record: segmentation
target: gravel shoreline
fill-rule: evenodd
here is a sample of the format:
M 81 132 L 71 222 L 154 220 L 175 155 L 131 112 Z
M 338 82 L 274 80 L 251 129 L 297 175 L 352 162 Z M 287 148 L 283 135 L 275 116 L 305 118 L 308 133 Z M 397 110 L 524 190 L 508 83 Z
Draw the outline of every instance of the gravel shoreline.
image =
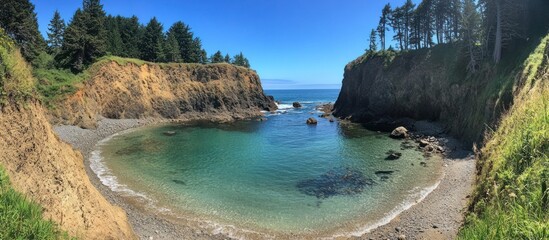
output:
M 408 239 L 454 239 L 463 221 L 463 215 L 472 187 L 474 179 L 475 161 L 470 152 L 465 150 L 459 141 L 442 134 L 442 129 L 439 125 L 428 122 L 420 121 L 415 123 L 414 133 L 430 136 L 434 136 L 445 142 L 445 147 L 450 150 L 444 159 L 443 177 L 438 187 L 423 200 L 400 214 L 389 223 L 375 229 L 356 239 Z M 122 197 L 101 183 L 97 175 L 91 170 L 89 159 L 98 142 L 112 135 L 126 130 L 143 126 L 164 123 L 169 121 L 154 119 L 107 119 L 103 118 L 98 121 L 97 129 L 85 129 L 75 126 L 64 125 L 54 126 L 54 130 L 62 140 L 70 144 L 83 153 L 87 175 L 93 184 L 110 203 L 124 208 L 135 233 L 142 239 L 226 239 L 230 237 L 220 234 L 211 234 L 204 230 L 184 224 L 182 221 L 173 221 L 163 215 L 152 213 L 136 207 L 129 202 L 132 200 Z

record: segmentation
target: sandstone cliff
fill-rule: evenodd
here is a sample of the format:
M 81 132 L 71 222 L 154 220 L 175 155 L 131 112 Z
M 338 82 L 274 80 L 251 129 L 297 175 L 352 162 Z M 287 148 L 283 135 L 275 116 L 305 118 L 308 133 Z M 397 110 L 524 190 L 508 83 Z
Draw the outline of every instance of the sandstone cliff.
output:
M 512 103 L 514 72 L 521 68 L 484 68 L 472 75 L 467 75 L 464 61 L 459 58 L 459 53 L 456 46 L 447 45 L 434 47 L 433 49 L 414 51 L 395 56 L 363 56 L 348 64 L 345 68 L 342 90 L 334 107 L 334 115 L 343 118 L 349 118 L 353 121 L 367 123 L 391 123 L 391 119 L 406 118 L 433 120 L 445 123 L 449 132 L 469 143 L 482 140 L 482 134 L 486 126 L 494 126 L 499 115 Z M 513 59 L 521 63 L 521 59 Z
M 69 145 L 60 141 L 53 132 L 40 104 L 33 96 L 35 82 L 29 68 L 17 50 L 0 30 L 0 163 L 6 171 L 14 188 L 42 206 L 44 210 L 44 217 L 57 223 L 72 236 L 84 239 L 131 239 L 135 237 L 123 210 L 110 204 L 96 189 L 91 183 L 84 169 L 82 154 L 73 150 Z
M 202 65 L 198 64 L 156 64 L 139 62 L 104 60 L 91 67 L 89 80 L 74 94 L 58 104 L 58 108 L 52 112 L 57 121 L 68 124 L 77 125 L 88 128 L 94 128 L 98 115 L 109 118 L 165 118 L 169 119 L 213 117 L 224 120 L 246 118 L 260 115 L 260 110 L 274 110 L 276 106 L 273 100 L 264 95 L 258 75 L 252 70 L 227 64 Z

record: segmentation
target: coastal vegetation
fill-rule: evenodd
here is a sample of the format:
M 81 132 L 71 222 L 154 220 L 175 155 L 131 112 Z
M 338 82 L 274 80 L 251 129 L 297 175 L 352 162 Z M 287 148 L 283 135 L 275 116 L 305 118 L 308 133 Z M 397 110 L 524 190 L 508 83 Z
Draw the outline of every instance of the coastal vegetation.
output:
M 67 234 L 61 231 L 56 224 L 50 221 L 43 219 L 42 214 L 42 208 L 37 204 L 28 199 L 20 193 L 14 190 L 10 184 L 9 179 L 4 170 L 0 167 L 0 227 L 0 239 L 42 239 L 46 240 L 63 239 L 70 239 Z
M 548 111 L 549 89 L 549 52 L 548 41 L 549 19 L 543 11 L 549 8 L 548 2 L 536 0 L 522 1 L 492 0 L 470 1 L 449 1 L 423 0 L 416 6 L 410 1 L 394 9 L 389 4 L 384 7 L 377 29 L 371 30 L 369 47 L 364 55 L 347 65 L 342 92 L 336 106 L 336 114 L 342 117 L 351 116 L 357 121 L 374 121 L 384 116 L 437 120 L 447 124 L 449 132 L 472 144 L 477 142 L 477 177 L 465 223 L 458 237 L 464 239 L 549 239 L 548 191 L 547 186 L 549 179 L 549 118 Z M 388 28 L 394 33 L 393 41 L 387 40 Z M 384 48 L 387 43 L 396 43 L 395 47 Z M 359 91 L 353 89 L 365 89 L 364 84 L 373 89 Z
M 88 78 L 87 69 L 96 62 L 107 57 L 139 59 L 143 61 L 162 63 L 197 63 L 201 64 L 216 63 L 227 63 L 250 68 L 249 60 L 241 53 L 236 54 L 232 57 L 219 51 L 209 57 L 202 47 L 201 40 L 192 31 L 190 26 L 180 21 L 176 22 L 166 32 L 163 25 L 154 17 L 145 25 L 141 24 L 137 16 L 127 17 L 109 15 L 103 10 L 103 6 L 99 0 L 84 0 L 82 7 L 75 12 L 70 21 L 66 23 L 58 11 L 55 12 L 48 26 L 47 40 L 38 32 L 38 25 L 34 5 L 28 0 L 9 0 L 0 6 L 0 26 L 14 41 L 21 50 L 24 57 L 33 67 L 33 74 L 37 79 L 37 86 L 38 92 L 47 106 L 54 107 L 54 102 L 73 92 Z

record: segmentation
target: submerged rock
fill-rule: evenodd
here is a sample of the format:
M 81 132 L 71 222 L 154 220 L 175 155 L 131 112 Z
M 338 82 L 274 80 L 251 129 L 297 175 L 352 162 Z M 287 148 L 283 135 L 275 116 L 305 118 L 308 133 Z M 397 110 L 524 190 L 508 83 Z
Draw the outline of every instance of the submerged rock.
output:
M 167 136 L 172 136 L 176 135 L 176 132 L 174 131 L 166 131 L 162 133 Z
M 293 102 L 293 104 L 292 104 L 294 108 L 300 108 L 303 106 L 298 102 Z
M 307 195 L 314 196 L 320 199 L 324 199 L 330 197 L 340 195 L 355 195 L 363 192 L 366 187 L 372 185 L 374 182 L 370 179 L 365 177 L 363 173 L 357 170 L 349 169 L 338 169 L 334 170 L 331 170 L 326 173 L 319 176 L 317 178 L 300 181 L 297 185 L 299 191 Z
M 398 139 L 402 139 L 408 137 L 408 130 L 405 128 L 401 126 L 399 127 L 398 127 L 391 132 L 390 137 L 393 138 Z
M 312 118 L 307 119 L 306 123 L 309 125 L 316 125 L 318 122 L 316 119 L 311 117 Z
M 175 179 L 171 181 L 175 182 L 174 183 L 182 185 L 186 185 L 186 183 L 184 181 Z
M 387 160 L 395 160 L 399 159 L 402 155 L 403 154 L 398 152 L 394 151 L 391 150 L 386 153 L 388 156 L 384 159 Z

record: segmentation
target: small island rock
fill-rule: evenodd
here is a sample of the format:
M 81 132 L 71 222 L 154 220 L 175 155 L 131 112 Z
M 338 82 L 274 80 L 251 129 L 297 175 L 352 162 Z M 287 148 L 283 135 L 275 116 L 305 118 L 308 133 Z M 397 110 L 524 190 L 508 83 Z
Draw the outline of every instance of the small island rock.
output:
M 293 104 L 292 104 L 294 108 L 300 108 L 303 106 L 298 102 L 293 102 Z
M 309 125 L 316 125 L 318 122 L 316 119 L 311 117 L 312 118 L 307 119 L 306 123 Z

